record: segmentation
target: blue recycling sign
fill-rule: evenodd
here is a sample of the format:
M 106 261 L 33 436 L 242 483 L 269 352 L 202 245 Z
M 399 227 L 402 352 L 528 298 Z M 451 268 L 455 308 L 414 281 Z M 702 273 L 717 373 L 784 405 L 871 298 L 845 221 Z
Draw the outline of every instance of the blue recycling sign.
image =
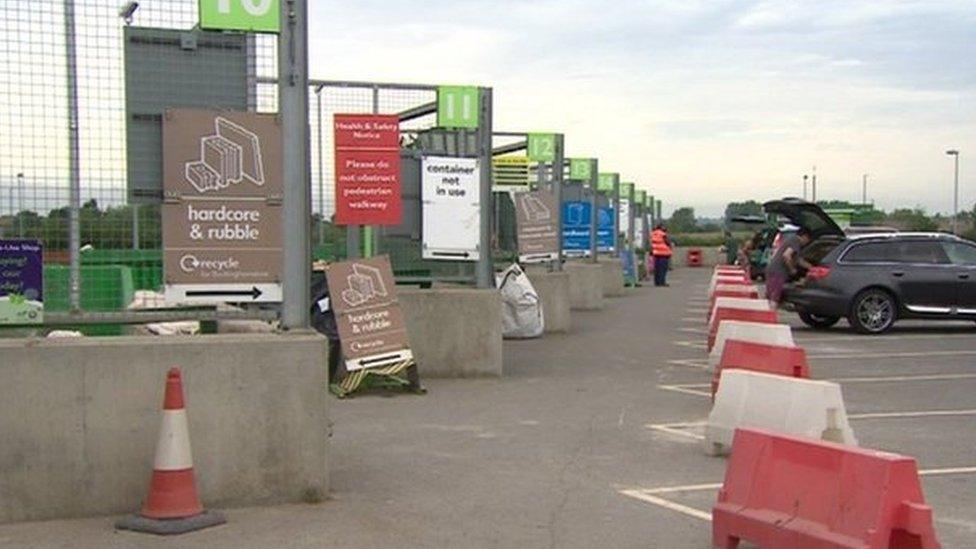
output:
M 592 230 L 591 218 L 592 206 L 590 202 L 584 201 L 568 201 L 563 203 L 562 229 L 563 235 L 563 248 L 565 253 L 572 255 L 577 255 L 589 253 Z
M 600 207 L 598 211 L 597 238 L 598 252 L 613 252 L 615 248 L 614 227 L 614 211 L 612 207 Z

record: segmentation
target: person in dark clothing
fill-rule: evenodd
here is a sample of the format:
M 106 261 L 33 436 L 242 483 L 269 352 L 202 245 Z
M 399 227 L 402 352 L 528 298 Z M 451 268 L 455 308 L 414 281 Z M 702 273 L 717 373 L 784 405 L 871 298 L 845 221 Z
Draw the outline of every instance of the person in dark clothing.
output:
M 798 268 L 809 268 L 810 266 L 801 256 L 801 251 L 811 240 L 811 233 L 805 229 L 801 229 L 796 235 L 786 236 L 780 246 L 774 253 L 766 268 L 766 298 L 778 306 L 782 303 L 782 293 L 787 282 L 798 273 Z
M 339 335 L 334 313 L 331 304 L 327 279 L 323 272 L 321 278 L 314 279 L 311 288 L 311 318 L 313 328 L 327 337 L 329 345 L 328 370 L 328 378 L 330 383 L 335 381 L 339 364 L 342 356 Z

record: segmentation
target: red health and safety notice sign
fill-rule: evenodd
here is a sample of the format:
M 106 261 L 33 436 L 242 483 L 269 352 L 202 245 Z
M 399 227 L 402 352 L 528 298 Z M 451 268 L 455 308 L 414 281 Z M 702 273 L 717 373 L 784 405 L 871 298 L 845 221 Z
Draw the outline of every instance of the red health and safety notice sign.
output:
M 399 118 L 395 115 L 335 114 L 334 119 L 335 141 L 335 194 L 336 212 L 335 221 L 337 225 L 399 225 L 402 221 L 399 138 Z

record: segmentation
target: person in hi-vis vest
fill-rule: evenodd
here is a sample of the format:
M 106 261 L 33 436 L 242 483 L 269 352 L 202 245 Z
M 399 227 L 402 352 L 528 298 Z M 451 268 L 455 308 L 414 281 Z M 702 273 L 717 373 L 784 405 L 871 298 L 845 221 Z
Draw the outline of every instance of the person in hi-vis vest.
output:
M 659 223 L 652 232 L 651 239 L 651 249 L 654 260 L 654 282 L 655 286 L 668 286 L 666 278 L 669 268 L 669 264 L 672 253 L 672 244 L 665 225 Z

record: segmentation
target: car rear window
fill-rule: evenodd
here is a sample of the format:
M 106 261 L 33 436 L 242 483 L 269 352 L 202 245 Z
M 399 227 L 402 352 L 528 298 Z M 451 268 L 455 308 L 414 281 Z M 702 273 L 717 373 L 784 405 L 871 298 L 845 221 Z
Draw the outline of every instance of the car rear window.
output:
M 843 257 L 843 262 L 854 263 L 889 262 L 925 264 L 944 264 L 949 263 L 949 259 L 939 242 L 919 240 L 893 240 L 859 243 L 853 244 Z
M 955 264 L 972 265 L 976 265 L 976 246 L 957 242 L 945 242 L 943 246 L 951 262 Z
M 873 242 L 857 243 L 851 246 L 844 256 L 842 261 L 853 263 L 880 262 L 892 262 L 896 261 L 897 253 L 894 243 L 885 241 L 886 242 Z
M 945 264 L 950 262 L 940 243 L 935 241 L 908 240 L 897 242 L 899 261 L 909 263 L 934 264 Z

